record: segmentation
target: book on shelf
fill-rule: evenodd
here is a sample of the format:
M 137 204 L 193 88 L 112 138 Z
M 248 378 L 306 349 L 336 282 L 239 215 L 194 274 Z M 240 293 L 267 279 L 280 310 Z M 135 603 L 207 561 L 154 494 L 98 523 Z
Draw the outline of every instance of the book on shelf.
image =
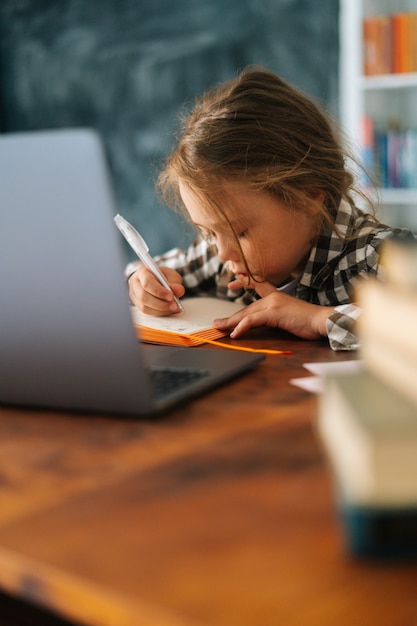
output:
M 375 172 L 375 140 L 374 121 L 370 115 L 363 115 L 361 122 L 361 134 L 362 154 L 362 158 L 364 169 L 363 184 L 366 186 L 374 184 Z
M 395 12 L 389 15 L 379 14 L 365 17 L 363 21 L 363 72 L 365 76 L 371 76 L 395 73 L 417 72 L 416 42 L 417 38 L 417 12 Z
M 407 128 L 400 131 L 400 137 L 399 156 L 400 186 L 403 188 L 417 188 L 417 128 Z
M 392 32 L 391 38 L 392 44 L 392 73 L 399 73 L 414 72 L 417 70 L 416 47 L 417 31 L 416 33 L 417 23 L 417 13 L 413 12 L 400 13 L 391 14 Z
M 383 188 L 417 188 L 417 128 L 404 128 L 397 122 L 392 121 L 385 128 L 375 124 L 373 119 L 369 116 L 365 116 L 362 122 L 362 159 L 366 170 L 371 178 L 375 177 L 378 185 Z
M 323 444 L 334 481 L 337 505 L 344 523 L 348 548 L 352 553 L 382 556 L 417 556 L 417 415 L 416 406 L 374 374 L 366 369 L 361 372 L 327 376 L 324 393 L 320 396 L 317 424 L 318 434 Z
M 389 15 L 375 15 L 377 16 L 367 17 L 363 20 L 363 71 L 366 76 L 386 74 L 391 72 L 391 21 Z

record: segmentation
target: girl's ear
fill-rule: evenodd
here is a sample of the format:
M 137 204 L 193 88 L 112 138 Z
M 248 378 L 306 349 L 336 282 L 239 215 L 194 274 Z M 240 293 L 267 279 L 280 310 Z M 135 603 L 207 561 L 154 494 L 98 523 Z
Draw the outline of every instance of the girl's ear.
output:
M 309 194 L 311 198 L 321 205 L 323 204 L 326 196 L 325 192 L 322 190 L 311 190 L 313 191 Z
M 312 201 L 308 209 L 311 214 L 318 217 L 323 212 L 326 195 L 325 191 L 321 190 L 313 190 L 308 194 Z

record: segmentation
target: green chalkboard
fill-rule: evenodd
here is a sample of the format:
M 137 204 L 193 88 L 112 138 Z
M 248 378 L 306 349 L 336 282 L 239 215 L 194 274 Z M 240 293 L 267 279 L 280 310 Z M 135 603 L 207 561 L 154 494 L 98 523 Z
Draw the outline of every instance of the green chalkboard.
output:
M 247 64 L 261 63 L 317 98 L 333 112 L 337 111 L 338 26 L 339 0 L 136 0 L 0 0 L 0 131 L 8 131 L 75 126 L 92 126 L 102 134 L 108 152 L 120 212 L 140 228 L 155 254 L 175 245 L 187 243 L 191 235 L 171 212 L 160 205 L 154 191 L 154 182 L 159 164 L 170 148 L 179 113 L 205 88 L 233 76 Z

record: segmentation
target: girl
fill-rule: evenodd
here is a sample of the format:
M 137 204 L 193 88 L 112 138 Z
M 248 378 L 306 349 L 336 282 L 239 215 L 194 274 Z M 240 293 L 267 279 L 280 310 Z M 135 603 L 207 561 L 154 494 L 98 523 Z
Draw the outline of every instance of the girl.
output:
M 395 235 L 413 238 L 411 233 L 378 223 L 373 216 L 356 208 L 351 195 L 355 190 L 340 143 L 324 113 L 313 102 L 270 71 L 262 68 L 247 68 L 236 78 L 203 95 L 183 123 L 182 134 L 158 179 L 158 187 L 166 203 L 183 211 L 200 233 L 187 251 L 175 249 L 157 258 L 176 296 L 210 294 L 221 298 L 240 299 L 243 308 L 229 318 L 214 320 L 215 327 L 229 331 L 234 339 L 259 324 L 281 328 L 305 339 L 329 338 L 331 348 L 350 350 L 359 347 L 353 328 L 360 311 L 351 301 L 353 287 L 360 277 L 378 273 L 379 249 L 385 238 Z M 169 315 L 178 312 L 172 293 L 165 289 L 146 268 L 129 265 L 129 297 L 140 310 L 153 315 Z

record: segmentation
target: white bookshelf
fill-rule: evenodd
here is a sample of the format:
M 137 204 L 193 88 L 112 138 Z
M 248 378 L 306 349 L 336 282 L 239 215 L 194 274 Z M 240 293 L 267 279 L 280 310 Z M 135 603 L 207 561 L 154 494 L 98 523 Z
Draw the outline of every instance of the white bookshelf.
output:
M 350 139 L 351 146 L 359 158 L 362 153 L 362 121 L 365 115 L 370 115 L 376 123 L 388 126 L 389 120 L 397 120 L 405 127 L 417 127 L 417 73 L 376 75 L 366 77 L 363 73 L 363 19 L 368 16 L 381 15 L 388 15 L 395 12 L 417 12 L 417 0 L 340 0 L 340 119 L 344 132 Z M 390 224 L 409 227 L 417 232 L 417 189 L 381 188 L 378 194 L 381 204 L 381 216 Z

